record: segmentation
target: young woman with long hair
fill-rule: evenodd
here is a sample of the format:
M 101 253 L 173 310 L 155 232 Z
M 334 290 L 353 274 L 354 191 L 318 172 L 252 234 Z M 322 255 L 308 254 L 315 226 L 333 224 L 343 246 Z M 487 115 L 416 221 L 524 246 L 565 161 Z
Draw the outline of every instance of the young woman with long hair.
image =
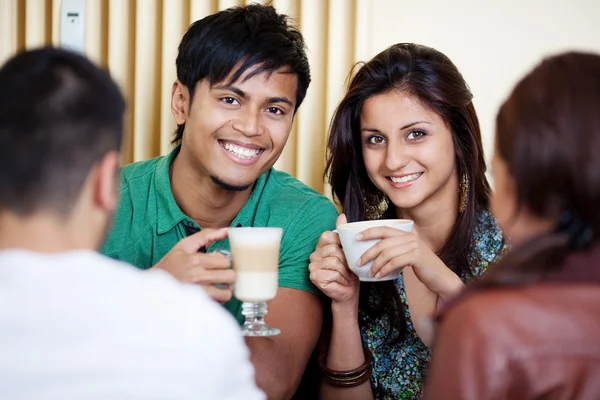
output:
M 334 115 L 329 135 L 327 173 L 335 197 L 341 204 L 344 213 L 337 222 L 395 218 L 414 220 L 414 232 L 409 233 L 390 228 L 370 228 L 362 233 L 362 240 L 383 239 L 358 260 L 362 264 L 374 259 L 372 270 L 376 278 L 401 269 L 401 276 L 394 281 L 366 283 L 360 281 L 348 268 L 337 234 L 325 231 L 311 257 L 311 280 L 331 301 L 332 323 L 327 351 L 319 359 L 324 375 L 320 396 L 325 399 L 417 399 L 420 394 L 430 355 L 426 319 L 435 312 L 439 302 L 452 297 L 462 290 L 465 284 L 482 273 L 504 248 L 503 237 L 488 209 L 489 187 L 479 125 L 469 88 L 455 65 L 444 55 L 435 49 L 415 44 L 395 44 L 359 67 Z

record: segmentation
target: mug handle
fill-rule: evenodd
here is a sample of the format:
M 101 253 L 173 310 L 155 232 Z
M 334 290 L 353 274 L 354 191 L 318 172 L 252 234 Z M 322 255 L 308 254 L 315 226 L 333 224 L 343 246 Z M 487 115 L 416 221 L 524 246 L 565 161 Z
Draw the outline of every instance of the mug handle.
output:
M 218 253 L 223 255 L 227 257 L 230 261 L 230 268 L 232 268 L 232 264 L 231 262 L 232 258 L 231 253 L 229 250 L 223 249 L 218 249 L 214 251 L 214 253 Z M 216 286 L 219 288 L 226 288 L 226 286 L 224 285 L 217 284 Z M 230 284 L 229 287 L 232 291 L 234 288 L 234 284 Z
M 213 252 L 218 253 L 219 253 L 225 256 L 230 260 L 232 260 L 231 252 L 229 250 L 223 249 L 218 249 Z

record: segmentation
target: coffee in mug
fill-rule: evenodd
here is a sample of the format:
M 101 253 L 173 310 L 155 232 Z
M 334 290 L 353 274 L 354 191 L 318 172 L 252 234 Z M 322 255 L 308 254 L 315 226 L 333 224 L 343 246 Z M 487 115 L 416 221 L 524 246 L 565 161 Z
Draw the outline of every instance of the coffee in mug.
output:
M 414 223 L 412 220 L 396 219 L 390 219 L 386 220 L 378 220 L 354 222 L 340 225 L 335 231 L 339 235 L 342 246 L 349 268 L 358 276 L 360 281 L 378 281 L 393 280 L 399 278 L 400 272 L 395 272 L 382 277 L 378 279 L 370 276 L 372 261 L 360 267 L 356 266 L 357 261 L 367 250 L 380 241 L 379 239 L 364 241 L 357 241 L 356 236 L 363 231 L 370 228 L 384 226 L 408 232 L 413 232 Z

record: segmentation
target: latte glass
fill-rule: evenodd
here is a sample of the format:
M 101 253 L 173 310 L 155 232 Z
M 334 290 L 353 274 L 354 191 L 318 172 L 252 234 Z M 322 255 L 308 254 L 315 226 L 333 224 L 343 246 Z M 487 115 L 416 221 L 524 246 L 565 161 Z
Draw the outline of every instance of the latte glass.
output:
M 243 336 L 272 336 L 280 333 L 279 329 L 270 327 L 265 323 L 264 319 L 267 314 L 267 301 L 271 300 L 276 296 L 278 285 L 279 252 L 283 229 L 279 228 L 237 227 L 228 229 L 228 233 L 233 266 L 236 273 L 236 278 L 233 288 L 233 295 L 242 302 L 242 313 L 246 319 L 242 328 Z

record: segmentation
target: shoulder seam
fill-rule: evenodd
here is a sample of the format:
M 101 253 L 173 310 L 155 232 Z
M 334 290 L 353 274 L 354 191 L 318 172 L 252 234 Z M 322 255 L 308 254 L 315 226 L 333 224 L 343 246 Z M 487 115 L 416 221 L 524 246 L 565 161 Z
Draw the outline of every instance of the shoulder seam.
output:
M 299 218 L 305 211 L 308 207 L 311 202 L 317 202 L 323 200 L 324 200 L 330 203 L 329 201 L 326 197 L 322 196 L 313 196 L 305 201 L 298 209 L 295 216 L 292 218 L 291 222 L 286 230 L 287 231 L 288 231 L 292 230 L 294 226 L 300 218 Z M 332 206 L 333 208 L 333 203 Z
M 291 178 L 297 180 L 297 182 L 304 186 L 305 189 L 309 189 L 307 191 L 303 191 L 302 189 L 297 187 L 293 185 L 287 184 L 280 179 L 280 176 L 274 176 L 275 174 L 273 174 L 273 179 L 278 183 L 281 187 L 290 188 L 296 191 L 309 196 L 312 198 L 316 197 L 317 198 L 322 197 L 326 198 L 325 196 L 293 176 L 288 174 Z M 273 169 L 273 171 L 277 174 L 287 174 L 286 172 Z

